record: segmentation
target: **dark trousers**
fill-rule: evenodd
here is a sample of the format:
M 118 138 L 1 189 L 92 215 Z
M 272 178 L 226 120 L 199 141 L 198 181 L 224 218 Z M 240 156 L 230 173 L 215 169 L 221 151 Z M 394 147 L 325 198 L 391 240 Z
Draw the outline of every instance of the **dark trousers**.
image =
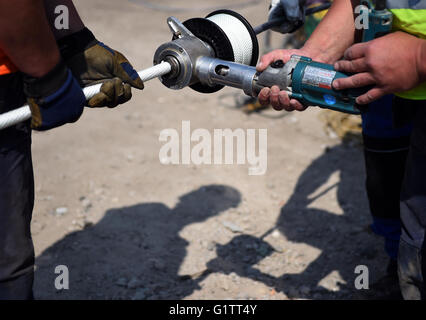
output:
M 0 300 L 11 299 L 32 299 L 32 289 L 34 273 L 34 252 L 30 229 L 34 198 L 34 185 L 31 152 L 31 132 L 28 122 L 0 131 Z M 0 114 L 20 106 L 24 103 L 20 78 L 19 73 L 0 77 Z
M 369 105 L 368 111 L 362 114 L 364 154 L 366 173 L 366 189 L 370 206 L 370 210 L 373 218 L 373 223 L 370 228 L 377 234 L 384 237 L 386 252 L 391 259 L 396 261 L 398 252 L 401 230 L 399 198 L 405 170 L 405 164 L 409 148 L 411 129 L 412 131 L 411 121 L 405 121 L 409 123 L 397 126 L 394 125 L 393 110 L 393 106 L 401 103 L 392 95 L 388 95 Z M 393 273 L 396 277 L 396 269 L 387 271 Z M 396 262 L 392 264 L 396 266 Z
M 425 242 L 426 222 L 426 100 L 414 103 L 416 108 L 413 125 L 413 131 L 410 143 L 410 147 L 401 196 L 401 209 L 402 233 L 398 259 L 398 269 L 402 293 L 405 299 L 426 299 L 426 288 L 425 284 L 426 276 L 426 246 Z

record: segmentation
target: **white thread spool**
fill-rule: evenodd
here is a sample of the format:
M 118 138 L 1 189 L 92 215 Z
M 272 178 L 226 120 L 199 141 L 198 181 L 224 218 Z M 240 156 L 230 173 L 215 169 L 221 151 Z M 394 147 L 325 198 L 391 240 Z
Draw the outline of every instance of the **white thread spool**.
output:
M 229 14 L 224 13 L 220 13 L 206 18 L 211 21 L 221 28 L 227 36 L 232 46 L 233 52 L 234 52 L 235 62 L 247 65 L 250 65 L 253 56 L 253 52 L 254 46 L 252 38 L 245 24 L 237 18 Z

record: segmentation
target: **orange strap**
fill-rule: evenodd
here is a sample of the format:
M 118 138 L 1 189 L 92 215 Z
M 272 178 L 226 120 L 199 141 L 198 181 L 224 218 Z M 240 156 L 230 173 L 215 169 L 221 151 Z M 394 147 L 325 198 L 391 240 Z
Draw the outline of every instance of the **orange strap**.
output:
M 18 70 L 14 64 L 12 62 L 5 54 L 0 48 L 0 75 L 4 75 L 12 73 L 18 71 Z

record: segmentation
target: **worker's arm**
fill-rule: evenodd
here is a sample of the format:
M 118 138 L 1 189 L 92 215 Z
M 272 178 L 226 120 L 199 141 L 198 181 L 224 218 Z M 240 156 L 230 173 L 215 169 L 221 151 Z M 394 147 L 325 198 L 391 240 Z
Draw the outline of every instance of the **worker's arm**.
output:
M 9 0 L 0 0 L 0 46 L 20 71 L 35 77 L 40 77 L 44 75 L 54 67 L 60 61 L 60 54 L 54 37 L 51 31 L 46 17 L 42 0 L 14 0 L 13 3 Z
M 42 0 L 14 0 L 12 5 L 11 0 L 0 0 L 0 46 L 22 73 L 24 91 L 32 113 L 31 125 L 33 129 L 42 130 L 48 130 L 68 123 L 77 121 L 82 114 L 85 102 L 84 95 L 76 80 L 61 59 L 55 39 L 51 31 L 46 17 Z
M 61 54 L 66 63 L 80 83 L 80 86 L 85 87 L 99 83 L 103 83 L 100 92 L 89 100 L 86 104 L 90 107 L 115 107 L 130 100 L 132 96 L 131 87 L 141 90 L 145 87 L 139 76 L 125 56 L 119 52 L 112 49 L 97 40 L 90 30 L 86 28 L 77 11 L 72 0 L 44 0 L 46 7 L 46 14 L 54 34 L 58 42 Z M 55 9 L 59 6 L 67 6 L 69 17 L 69 29 L 56 29 L 55 22 L 59 15 Z
M 335 0 L 326 15 L 317 27 L 311 36 L 302 48 L 298 50 L 275 50 L 263 56 L 260 61 L 257 67 L 258 71 L 264 71 L 273 61 L 280 60 L 286 62 L 290 59 L 291 55 L 296 54 L 310 57 L 315 61 L 326 63 L 333 63 L 342 57 L 345 51 L 354 41 L 355 30 L 354 17 L 354 11 L 351 1 L 345 0 Z M 288 94 L 284 91 L 280 92 L 279 88 L 276 86 L 270 89 L 264 88 L 259 95 L 259 101 L 263 104 L 271 104 L 275 109 L 279 110 L 286 109 L 287 111 L 298 110 L 300 111 L 306 109 L 296 99 L 289 99 Z
M 367 104 L 387 94 L 406 91 L 414 88 L 421 83 L 426 81 L 426 40 L 421 39 L 403 32 L 396 32 L 368 42 L 356 44 L 346 50 L 344 56 L 345 60 L 340 61 L 335 64 L 335 68 L 340 71 L 344 72 L 357 73 L 345 79 L 337 80 L 333 82 L 333 87 L 338 90 L 350 88 L 369 86 L 374 86 L 367 93 L 357 98 L 356 102 L 359 104 Z

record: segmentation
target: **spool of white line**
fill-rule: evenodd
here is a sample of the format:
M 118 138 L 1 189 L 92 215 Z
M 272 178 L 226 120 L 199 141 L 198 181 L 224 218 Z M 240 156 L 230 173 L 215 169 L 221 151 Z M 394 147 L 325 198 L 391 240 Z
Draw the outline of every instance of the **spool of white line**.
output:
M 253 41 L 251 36 L 246 26 L 238 19 L 232 15 L 223 13 L 221 13 L 208 17 L 207 19 L 213 22 L 221 28 L 227 36 L 232 46 L 233 52 L 234 52 L 235 62 L 247 65 L 250 65 L 252 59 L 253 51 Z

